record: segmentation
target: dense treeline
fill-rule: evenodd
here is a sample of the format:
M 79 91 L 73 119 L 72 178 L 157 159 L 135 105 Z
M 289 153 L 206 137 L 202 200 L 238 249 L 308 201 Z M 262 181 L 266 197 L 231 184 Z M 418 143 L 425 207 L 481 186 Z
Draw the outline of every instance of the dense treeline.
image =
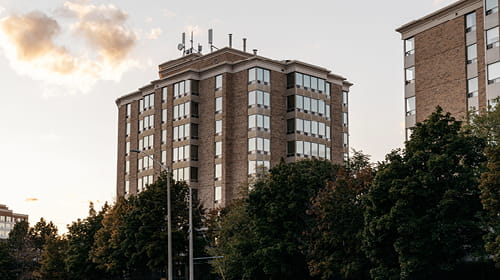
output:
M 17 223 L 6 242 L 0 243 L 0 279 L 106 279 L 157 279 L 165 275 L 167 250 L 166 215 L 166 175 L 162 174 L 158 180 L 138 195 L 118 200 L 113 206 L 105 205 L 98 213 L 91 203 L 88 217 L 68 225 L 68 233 L 62 236 L 57 236 L 57 228 L 51 223 L 46 223 L 43 219 L 30 228 L 27 222 Z M 174 272 L 182 277 L 186 272 L 188 245 L 188 188 L 185 182 L 172 182 L 171 192 L 172 204 L 172 232 Z M 201 257 L 205 256 L 206 240 L 201 231 L 194 231 L 195 256 Z M 193 204 L 194 229 L 202 228 L 202 210 L 196 200 Z M 198 265 L 198 269 L 203 270 L 203 265 Z
M 226 256 L 213 262 L 213 271 L 223 279 L 498 279 L 500 262 L 500 181 L 498 138 L 500 127 L 499 110 L 472 117 L 472 125 L 464 126 L 439 108 L 429 118 L 415 127 L 410 140 L 405 143 L 405 148 L 388 153 L 385 161 L 375 165 L 370 164 L 366 155 L 356 152 L 347 167 L 339 167 L 323 161 L 307 160 L 289 164 L 282 163 L 270 170 L 269 174 L 256 182 L 248 196 L 236 201 L 209 219 L 212 241 L 211 254 Z
M 411 139 L 405 143 L 405 148 L 391 152 L 382 163 L 371 164 L 367 155 L 354 151 L 347 166 L 338 166 L 326 161 L 304 160 L 287 164 L 283 162 L 260 176 L 249 186 L 242 186 L 240 196 L 225 208 L 212 210 L 205 214 L 195 199 L 194 205 L 195 237 L 195 257 L 213 256 L 210 270 L 206 264 L 195 264 L 195 279 L 458 279 L 498 279 L 500 264 L 500 117 L 498 109 L 473 117 L 469 125 L 464 125 L 439 109 L 427 119 L 415 127 Z M 56 227 L 42 219 L 31 228 L 26 222 L 17 223 L 6 242 L 0 242 L 0 279 L 158 279 L 165 274 L 167 244 L 165 216 L 166 196 L 166 177 L 164 173 L 157 181 L 141 193 L 105 206 L 98 212 L 90 205 L 88 217 L 69 224 L 67 234 L 58 236 Z M 185 183 L 172 181 L 173 247 L 176 279 L 187 279 L 188 188 Z

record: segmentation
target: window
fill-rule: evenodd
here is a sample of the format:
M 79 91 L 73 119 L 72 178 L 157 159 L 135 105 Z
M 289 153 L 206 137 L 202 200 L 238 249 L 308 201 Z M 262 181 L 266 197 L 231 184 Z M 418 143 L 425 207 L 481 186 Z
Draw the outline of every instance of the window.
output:
M 162 102 L 165 103 L 166 103 L 167 99 L 168 93 L 167 87 L 163 87 L 162 90 Z
M 318 100 L 313 98 L 310 99 L 311 105 L 311 111 L 313 114 L 318 113 Z
M 165 123 L 167 120 L 167 109 L 162 109 L 162 123 Z
M 407 128 L 405 129 L 406 139 L 408 141 L 410 139 L 413 132 L 413 129 L 411 128 Z
M 248 120 L 248 128 L 251 129 L 256 129 L 269 130 L 270 128 L 270 118 L 269 116 L 261 115 L 250 115 Z
M 270 84 L 270 72 L 269 70 L 256 67 L 257 68 L 252 68 L 248 70 L 248 81 L 249 83 L 258 82 L 256 83 Z
M 311 76 L 307 75 L 304 75 L 304 88 L 309 89 L 311 86 Z
M 222 111 L 222 97 L 219 97 L 215 98 L 215 113 L 221 113 Z
M 326 104 L 325 107 L 325 116 L 328 120 L 330 117 L 330 105 Z
M 303 97 L 303 109 L 306 113 L 307 112 L 311 111 L 311 99 L 308 97 Z
M 255 137 L 253 138 L 249 138 L 248 141 L 248 152 L 251 153 L 261 153 L 265 154 L 270 153 L 270 140 L 265 138 Z
M 415 79 L 415 69 L 414 67 L 410 67 L 405 69 L 405 83 L 407 84 L 414 83 Z
M 250 91 L 248 95 L 249 100 L 248 101 L 248 105 L 251 106 L 266 107 L 270 107 L 270 93 L 258 90 L 254 91 Z
M 294 156 L 295 154 L 295 141 L 288 141 L 287 144 L 287 155 L 290 156 Z
M 139 120 L 139 133 L 145 130 L 152 129 L 154 126 L 154 115 L 149 115 Z
M 215 186 L 214 191 L 214 202 L 217 203 L 221 201 L 222 197 L 222 186 Z
M 130 185 L 129 180 L 126 180 L 125 183 L 125 194 L 128 194 L 130 191 Z
M 222 141 L 219 141 L 215 142 L 215 157 L 218 158 L 222 156 Z
M 161 143 L 164 144 L 166 143 L 167 136 L 167 133 L 166 129 L 164 129 L 162 130 Z
M 131 116 L 131 104 L 126 104 L 126 116 L 127 118 Z
M 222 177 L 222 164 L 215 164 L 215 178 L 217 179 L 221 179 Z
M 329 98 L 330 98 L 331 90 L 331 84 L 329 83 L 325 83 L 326 88 L 325 95 Z
M 473 12 L 468 14 L 465 17 L 466 24 L 465 29 L 466 27 L 466 32 L 476 31 L 476 14 L 477 13 Z
M 287 122 L 287 134 L 292 134 L 296 132 L 295 127 L 296 119 L 288 119 Z
M 198 117 L 198 103 L 196 102 L 187 102 L 179 104 L 178 104 L 174 106 L 173 111 L 173 115 L 174 120 L 191 117 Z
M 468 46 L 467 47 L 467 64 L 471 64 L 472 63 L 477 62 L 477 44 L 473 44 Z
M 302 110 L 304 109 L 303 100 L 303 96 L 297 95 L 296 94 L 296 99 L 295 101 L 297 109 Z
M 467 97 L 471 97 L 478 96 L 478 79 L 476 76 L 475 78 L 469 79 L 467 81 Z
M 146 95 L 141 99 L 139 101 L 139 111 L 141 112 L 145 111 L 154 107 L 154 94 L 148 94 L 150 95 Z
M 173 173 L 173 176 L 174 180 L 179 181 L 189 181 L 191 177 L 190 174 L 193 167 L 186 167 L 182 168 L 174 169 L 172 173 Z M 196 176 L 197 178 L 197 174 L 196 173 Z M 197 173 L 197 171 L 195 172 Z
M 249 161 L 248 164 L 248 174 L 250 175 L 257 174 L 261 174 L 267 171 L 270 167 L 270 162 L 268 161 L 264 161 L 261 160 L 257 161 Z
M 186 145 L 184 146 L 182 146 L 173 148 L 173 162 L 183 161 L 187 161 L 193 157 L 191 154 L 193 152 L 191 148 L 195 146 Z M 197 160 L 198 155 L 197 154 L 197 147 L 196 149 L 196 153 L 195 157 Z
M 153 168 L 154 160 L 153 162 L 153 157 L 152 155 L 150 156 L 145 156 L 141 158 L 138 159 L 138 171 L 146 170 L 151 169 Z
M 414 37 L 410 37 L 412 38 L 409 38 L 404 41 L 405 43 L 405 56 L 409 56 L 414 54 Z
M 131 161 L 127 160 L 125 166 L 125 174 L 129 174 L 130 170 L 130 162 Z
M 166 155 L 167 155 L 165 150 L 164 149 L 161 153 L 161 160 L 162 164 L 164 164 L 165 166 L 166 162 Z
M 215 132 L 218 136 L 218 134 L 222 134 L 222 120 L 216 120 L 215 123 Z
M 346 127 L 348 126 L 348 115 L 345 111 L 343 114 L 343 126 Z
M 303 87 L 303 74 L 299 73 L 296 73 L 295 79 L 296 77 L 296 83 L 297 87 Z
M 126 136 L 129 136 L 130 134 L 130 123 L 126 123 Z
M 148 136 L 144 136 L 144 137 L 139 139 L 139 150 L 144 150 L 153 148 L 154 140 L 154 135 L 150 135 Z
M 222 75 L 217 75 L 215 78 L 215 89 L 216 91 L 221 89 L 222 87 Z
M 348 135 L 347 133 L 343 133 L 343 146 L 346 147 L 348 146 Z
M 312 91 L 317 91 L 318 89 L 318 78 L 317 78 L 313 76 L 311 76 L 311 87 Z
M 188 123 L 187 124 L 176 126 L 173 127 L 173 140 L 176 141 L 181 141 L 186 139 L 191 138 L 191 126 L 196 124 L 192 124 Z
M 486 31 L 487 49 L 489 49 L 500 46 L 499 45 L 499 28 L 498 26 L 494 28 L 492 28 Z
M 406 99 L 406 116 L 415 115 L 416 111 L 415 96 L 407 98 Z
M 342 98 L 343 102 L 343 106 L 347 106 L 348 104 L 348 93 L 347 91 L 343 91 L 342 93 L 343 99 Z
M 188 94 L 192 92 L 192 84 L 195 82 L 190 80 L 186 80 L 174 84 L 174 98 L 179 98 Z
M 496 83 L 500 82 L 500 62 L 495 62 L 497 63 L 489 64 L 487 68 L 488 70 L 488 84 Z
M 485 11 L 486 9 L 486 15 L 491 15 L 489 14 L 497 13 L 498 11 L 498 0 L 486 0 Z

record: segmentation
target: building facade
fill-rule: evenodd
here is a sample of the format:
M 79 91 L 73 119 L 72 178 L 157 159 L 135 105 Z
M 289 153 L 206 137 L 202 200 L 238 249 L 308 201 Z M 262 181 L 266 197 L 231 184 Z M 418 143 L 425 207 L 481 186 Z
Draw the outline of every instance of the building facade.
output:
M 153 182 L 162 169 L 145 155 L 150 155 L 168 167 L 176 180 L 184 180 L 197 190 L 198 196 L 206 209 L 225 205 L 235 197 L 239 187 L 248 186 L 248 182 L 264 167 L 269 168 L 277 164 L 283 159 L 288 162 L 304 158 L 314 158 L 330 160 L 341 164 L 348 155 L 348 92 L 351 85 L 346 79 L 320 67 L 297 61 L 278 61 L 230 48 L 224 48 L 205 55 L 193 53 L 159 65 L 159 79 L 131 93 L 117 99 L 118 113 L 118 142 L 117 193 L 118 197 L 136 194 Z M 129 152 L 140 149 L 141 153 Z
M 408 23 L 396 30 L 401 33 L 404 45 L 405 95 L 406 131 L 407 139 L 410 133 L 409 129 L 425 119 L 433 112 L 438 105 L 458 119 L 464 119 L 469 112 L 477 112 L 495 104 L 496 98 L 500 96 L 500 50 L 498 0 L 462 0 L 437 11 L 420 19 Z
M 7 239 L 9 236 L 10 231 L 14 228 L 14 225 L 18 222 L 25 220 L 23 221 L 28 221 L 28 215 L 13 213 L 13 211 L 8 209 L 7 205 L 0 204 L 0 239 Z

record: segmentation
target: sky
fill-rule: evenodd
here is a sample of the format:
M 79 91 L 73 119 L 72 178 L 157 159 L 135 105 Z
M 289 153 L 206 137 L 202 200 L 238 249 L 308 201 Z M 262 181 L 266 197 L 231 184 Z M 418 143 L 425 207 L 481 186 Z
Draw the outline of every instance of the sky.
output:
M 312 0 L 306 1 L 244 1 L 227 0 L 195 1 L 79 0 L 57 1 L 0 0 L 0 146 L 2 150 L 0 165 L 0 202 L 18 213 L 29 214 L 32 225 L 42 217 L 55 223 L 61 233 L 67 232 L 66 225 L 87 215 L 90 200 L 99 208 L 105 201 L 114 202 L 116 192 L 117 112 L 115 101 L 118 97 L 131 92 L 157 78 L 157 65 L 180 56 L 177 46 L 183 32 L 193 32 L 195 44 L 200 43 L 208 51 L 207 29 L 214 28 L 214 45 L 220 48 L 228 45 L 227 33 L 233 33 L 233 48 L 242 49 L 241 38 L 247 38 L 247 49 L 259 49 L 259 55 L 279 60 L 294 59 L 321 66 L 347 78 L 353 85 L 349 98 L 350 126 L 350 147 L 371 155 L 373 162 L 381 161 L 390 150 L 404 146 L 403 44 L 395 28 L 454 2 L 450 0 L 391 0 L 369 1 Z

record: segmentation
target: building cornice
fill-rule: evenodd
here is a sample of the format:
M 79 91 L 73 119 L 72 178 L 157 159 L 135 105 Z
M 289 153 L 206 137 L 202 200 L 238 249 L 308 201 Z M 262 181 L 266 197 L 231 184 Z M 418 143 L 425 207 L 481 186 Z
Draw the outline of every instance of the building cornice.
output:
M 451 4 L 445 7 L 427 15 L 423 17 L 412 21 L 397 28 L 396 31 L 400 33 L 405 37 L 404 34 L 420 28 L 425 25 L 430 25 L 434 26 L 442 23 L 448 20 L 447 18 L 451 15 L 454 17 L 459 15 L 457 11 L 479 4 L 482 6 L 482 0 L 462 0 Z

